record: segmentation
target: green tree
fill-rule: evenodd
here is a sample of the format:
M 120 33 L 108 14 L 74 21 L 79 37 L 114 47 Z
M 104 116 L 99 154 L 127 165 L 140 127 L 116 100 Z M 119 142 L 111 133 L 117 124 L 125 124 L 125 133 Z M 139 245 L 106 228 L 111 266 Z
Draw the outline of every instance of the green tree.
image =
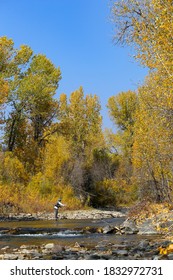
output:
M 32 136 L 35 142 L 37 142 L 39 146 L 44 138 L 44 133 L 46 128 L 50 127 L 53 121 L 57 118 L 58 112 L 58 101 L 54 97 L 55 94 L 58 87 L 58 84 L 61 78 L 61 74 L 60 69 L 55 67 L 50 60 L 43 55 L 35 55 L 32 59 L 30 64 L 27 70 L 25 77 L 21 80 L 19 88 L 18 93 L 19 98 L 25 107 L 25 114 L 29 121 L 33 131 L 33 135 Z
M 0 37 L 0 90 L 1 96 L 0 101 L 1 111 L 1 115 L 5 116 L 4 110 L 6 109 L 4 105 L 3 109 L 2 106 L 3 105 L 8 102 L 8 97 L 7 99 L 10 89 L 10 88 L 14 82 L 16 76 L 20 75 L 22 68 L 24 68 L 27 64 L 32 54 L 32 50 L 28 47 L 24 45 L 21 46 L 18 50 L 14 48 L 14 43 L 12 39 L 8 39 L 8 38 L 4 36 L 5 37 Z
M 5 103 L 8 110 L 6 110 L 4 128 L 5 131 L 4 142 L 7 145 L 8 151 L 12 151 L 26 164 L 34 166 L 34 162 L 38 157 L 40 148 L 44 146 L 46 136 L 50 134 L 50 128 L 57 117 L 58 111 L 58 101 L 54 98 L 61 76 L 60 69 L 55 67 L 51 61 L 42 54 L 32 56 L 32 50 L 27 46 L 21 46 L 20 49 L 14 49 L 14 45 L 13 41 L 3 37 L 3 42 L 5 41 L 3 48 L 4 52 L 8 58 L 3 62 L 4 68 L 4 80 L 8 85 L 8 93 L 6 97 Z

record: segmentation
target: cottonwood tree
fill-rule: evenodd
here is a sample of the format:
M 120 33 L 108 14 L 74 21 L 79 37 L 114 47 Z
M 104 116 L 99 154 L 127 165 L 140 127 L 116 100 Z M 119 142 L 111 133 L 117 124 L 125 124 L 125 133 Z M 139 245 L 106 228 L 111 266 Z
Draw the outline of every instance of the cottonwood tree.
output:
M 133 46 L 136 52 L 135 57 L 140 61 L 142 65 L 146 66 L 151 70 L 143 87 L 138 88 L 139 102 L 133 134 L 133 146 L 132 150 L 133 158 L 133 166 L 135 177 L 140 185 L 141 197 L 147 197 L 158 202 L 171 201 L 172 171 L 172 125 L 173 121 L 172 98 L 173 94 L 172 89 L 172 78 L 173 42 L 172 38 L 173 30 L 172 19 L 173 9 L 172 0 L 165 1 L 161 0 L 145 0 L 141 1 L 135 0 L 125 0 L 123 1 L 114 1 L 112 8 L 113 21 L 116 29 L 115 39 L 115 43 L 126 44 Z
M 114 180 L 118 182 L 122 189 L 127 190 L 131 188 L 134 185 L 133 180 L 132 152 L 133 151 L 134 135 L 134 127 L 136 120 L 136 112 L 138 105 L 138 98 L 137 94 L 133 91 L 128 91 L 126 92 L 122 92 L 115 96 L 109 97 L 107 108 L 108 106 L 110 116 L 112 120 L 116 126 L 117 131 L 114 133 L 108 132 L 108 138 L 110 139 L 112 147 L 114 147 L 113 151 L 117 157 L 118 163 L 118 168 L 116 168 L 114 176 Z
M 89 186 L 89 175 L 88 170 L 91 166 L 93 162 L 93 153 L 94 149 L 102 147 L 104 142 L 103 137 L 101 125 L 102 125 L 102 119 L 100 113 L 101 108 L 97 95 L 88 95 L 84 96 L 83 88 L 81 86 L 79 89 L 71 93 L 69 100 L 65 94 L 61 94 L 59 101 L 59 118 L 60 122 L 61 132 L 70 143 L 72 159 L 71 160 L 66 168 L 66 173 L 65 177 L 75 189 L 78 194 L 85 199 L 87 197 L 87 193 Z
M 132 91 L 128 91 L 126 92 L 122 92 L 115 96 L 113 96 L 109 98 L 107 108 L 108 106 L 110 116 L 112 120 L 116 126 L 118 130 L 115 138 L 113 139 L 118 143 L 116 144 L 118 151 L 119 149 L 119 153 L 123 153 L 125 155 L 129 158 L 129 162 L 131 162 L 131 154 L 133 143 L 134 126 L 136 118 L 135 113 L 136 115 L 136 111 L 138 104 L 138 97 L 136 93 Z
M 112 6 L 112 16 L 113 22 L 115 26 L 115 42 L 120 42 L 118 43 L 133 45 L 136 51 L 136 57 L 140 60 L 142 64 L 152 69 L 154 68 L 161 69 L 167 73 L 167 75 L 172 76 L 173 40 L 173 30 L 172 19 L 173 9 L 172 0 L 162 1 L 164 0 L 145 0 L 141 1 L 135 0 L 125 0 L 121 1 L 115 1 Z
M 6 98 L 6 105 L 8 109 L 6 114 L 5 125 L 5 143 L 7 146 L 8 151 L 13 151 L 23 160 L 27 163 L 27 157 L 31 164 L 33 164 L 35 157 L 38 153 L 39 148 L 43 146 L 46 132 L 46 129 L 51 127 L 52 124 L 57 116 L 58 110 L 58 101 L 54 98 L 61 75 L 60 69 L 55 67 L 51 61 L 45 56 L 40 54 L 33 56 L 32 51 L 28 46 L 22 46 L 18 50 L 14 48 L 12 40 L 7 40 L 8 44 L 4 45 L 4 52 L 9 53 L 6 68 L 7 75 L 5 80 L 8 84 L 8 94 Z
M 171 201 L 171 190 L 173 183 L 173 145 L 172 141 L 173 133 L 173 100 L 172 87 L 169 83 L 165 83 L 165 78 L 162 79 L 157 73 L 154 73 L 149 76 L 145 83 L 139 90 L 139 106 L 137 111 L 135 127 L 135 133 L 133 149 L 133 163 L 136 177 L 141 186 L 141 197 L 147 197 L 158 202 Z
M 91 151 L 97 144 L 103 140 L 102 131 L 101 124 L 102 126 L 102 118 L 100 114 L 101 107 L 97 95 L 88 95 L 84 96 L 83 88 L 81 87 L 70 95 L 69 102 L 66 95 L 64 94 L 61 95 L 59 101 L 59 119 L 63 128 L 62 131 L 71 142 L 72 147 L 75 157 L 86 156 L 87 153 L 91 153 Z
M 61 78 L 61 73 L 59 68 L 55 67 L 51 61 L 43 54 L 33 55 L 33 52 L 30 47 L 23 45 L 15 49 L 13 40 L 6 37 L 0 37 L 0 88 L 1 96 L 0 100 L 1 112 L 1 122 L 4 131 L 3 142 L 7 151 L 11 152 L 21 160 L 26 167 L 28 164 L 28 170 L 37 165 L 36 160 L 40 158 L 39 153 L 44 146 L 45 142 L 52 133 L 56 131 L 51 129 L 57 119 L 58 113 L 58 101 L 54 97 Z

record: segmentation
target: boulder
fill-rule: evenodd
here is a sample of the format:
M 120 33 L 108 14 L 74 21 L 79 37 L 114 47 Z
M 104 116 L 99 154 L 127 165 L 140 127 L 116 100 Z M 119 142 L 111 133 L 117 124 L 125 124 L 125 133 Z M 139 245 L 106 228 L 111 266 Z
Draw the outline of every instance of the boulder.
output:
M 122 229 L 124 234 L 134 234 L 138 233 L 138 229 L 134 221 L 132 220 L 126 220 L 121 226 Z
M 138 225 L 138 231 L 139 229 L 138 234 L 144 235 L 147 235 L 158 234 L 158 232 L 156 228 L 152 223 L 152 220 L 150 219 L 147 220 L 142 223 L 143 224 Z
M 116 231 L 115 227 L 112 227 L 108 225 L 109 226 L 105 226 L 102 230 L 103 234 L 109 234 L 117 232 Z

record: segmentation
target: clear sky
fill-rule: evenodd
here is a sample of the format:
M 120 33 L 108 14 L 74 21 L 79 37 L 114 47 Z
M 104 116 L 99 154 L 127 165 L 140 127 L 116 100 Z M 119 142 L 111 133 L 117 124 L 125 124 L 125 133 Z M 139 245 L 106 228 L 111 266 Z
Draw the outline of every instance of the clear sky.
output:
M 113 123 L 110 121 L 106 107 L 107 101 L 109 97 L 123 91 L 136 89 L 139 83 L 142 83 L 147 73 L 147 70 L 138 65 L 132 58 L 133 54 L 128 48 L 122 48 L 113 44 L 113 26 L 110 20 L 110 0 L 0 0 L 0 36 L 5 36 L 12 38 L 17 48 L 22 44 L 26 44 L 30 46 L 35 53 L 41 53 L 46 55 L 55 65 L 60 67 L 62 74 L 62 78 L 57 92 L 57 96 L 63 92 L 68 95 L 81 86 L 83 86 L 85 94 L 96 94 L 99 96 L 102 108 L 103 126 L 111 128 Z

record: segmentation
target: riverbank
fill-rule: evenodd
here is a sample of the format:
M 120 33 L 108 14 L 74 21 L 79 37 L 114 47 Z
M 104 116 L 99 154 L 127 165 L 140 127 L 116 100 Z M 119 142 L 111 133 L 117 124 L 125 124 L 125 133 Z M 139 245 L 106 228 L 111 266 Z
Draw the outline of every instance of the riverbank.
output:
M 96 209 L 78 210 L 74 210 L 60 211 L 59 215 L 59 219 L 96 219 L 111 218 L 126 217 L 127 213 L 127 210 L 128 209 L 124 208 L 118 211 L 112 210 Z M 13 221 L 17 220 L 21 221 L 32 220 L 53 220 L 54 218 L 54 214 L 52 211 L 51 213 L 45 212 L 40 212 L 36 213 L 17 213 L 19 214 L 9 213 L 10 214 L 4 216 L 0 216 L 0 221 Z

